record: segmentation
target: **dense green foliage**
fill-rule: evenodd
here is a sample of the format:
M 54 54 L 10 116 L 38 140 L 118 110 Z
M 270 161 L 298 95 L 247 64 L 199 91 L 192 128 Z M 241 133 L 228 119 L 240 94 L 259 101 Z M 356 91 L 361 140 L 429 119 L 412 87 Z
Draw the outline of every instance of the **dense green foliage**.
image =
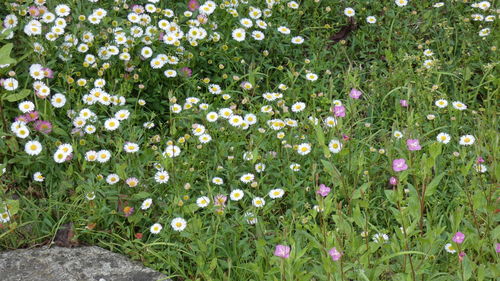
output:
M 499 221 L 497 100 L 499 96 L 498 13 L 494 3 L 464 1 L 342 1 L 326 0 L 288 1 L 270 0 L 197 1 L 53 0 L 12 0 L 0 2 L 0 119 L 0 248 L 5 250 L 56 242 L 62 245 L 93 244 L 126 254 L 178 280 L 492 280 L 499 275 L 500 228 Z M 74 238 L 56 235 L 62 227 L 71 228 Z

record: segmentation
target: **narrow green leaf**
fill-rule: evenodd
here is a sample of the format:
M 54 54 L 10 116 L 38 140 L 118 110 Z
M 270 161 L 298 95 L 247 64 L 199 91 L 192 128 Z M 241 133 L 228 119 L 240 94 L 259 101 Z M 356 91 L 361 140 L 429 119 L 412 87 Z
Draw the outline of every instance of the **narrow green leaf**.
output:
M 5 101 L 6 100 L 10 102 L 15 102 L 23 99 L 30 95 L 31 91 L 27 89 L 24 89 L 19 92 L 20 93 L 11 94 L 5 97 Z
M 443 172 L 434 178 L 428 185 L 426 189 L 425 196 L 426 197 L 432 196 L 436 191 L 439 184 L 442 178 L 444 177 L 445 173 Z

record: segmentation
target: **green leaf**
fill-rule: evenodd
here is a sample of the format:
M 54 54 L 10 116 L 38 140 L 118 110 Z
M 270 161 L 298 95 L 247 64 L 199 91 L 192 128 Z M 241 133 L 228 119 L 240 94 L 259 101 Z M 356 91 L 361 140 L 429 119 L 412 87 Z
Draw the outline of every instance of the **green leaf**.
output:
M 336 178 L 340 178 L 340 174 L 338 170 L 335 168 L 333 164 L 327 161 L 322 159 L 321 161 L 324 167 L 324 169 L 331 177 Z
M 417 251 L 403 251 L 387 256 L 385 256 L 383 257 L 376 262 L 381 263 L 382 263 L 385 261 L 401 255 L 405 255 L 416 254 L 421 255 L 428 256 L 426 253 Z
M 428 185 L 426 189 L 425 196 L 426 197 L 431 196 L 436 192 L 437 188 L 438 185 L 443 177 L 444 177 L 445 173 L 443 172 L 434 178 Z
M 395 204 L 396 202 L 396 195 L 394 190 L 384 190 L 384 192 L 387 198 L 391 203 Z
M 25 98 L 29 95 L 30 95 L 31 91 L 27 89 L 24 89 L 19 92 L 20 93 L 11 94 L 5 97 L 6 100 L 10 102 L 15 102 Z
M 359 227 L 363 229 L 365 227 L 364 220 L 363 215 L 362 217 L 361 211 L 359 205 L 356 205 L 353 209 L 353 217 L 354 221 L 358 226 Z
M 322 147 L 325 157 L 329 158 L 331 154 L 325 142 L 325 136 L 323 130 L 319 125 L 315 125 L 314 127 L 317 140 L 320 146 L 321 147 Z
M 16 60 L 11 58 L 10 55 L 13 45 L 12 43 L 9 43 L 0 48 L 0 64 L 11 64 L 16 63 Z
M 473 265 L 469 258 L 466 256 L 463 261 L 463 274 L 464 280 L 469 280 L 471 277 L 473 273 Z
M 52 129 L 52 130 L 55 134 L 64 136 L 68 136 L 67 132 L 62 129 L 59 127 L 55 127 L 53 128 Z
M 132 196 L 133 199 L 141 199 L 151 197 L 151 194 L 147 192 L 143 191 L 137 193 Z
M 435 160 L 437 156 L 441 154 L 442 150 L 442 144 L 438 142 L 434 142 L 436 143 L 431 144 L 429 149 L 431 157 Z
M 120 178 L 126 178 L 126 173 L 125 171 L 128 165 L 126 164 L 128 163 L 122 163 L 121 165 L 117 165 L 116 168 L 117 173 Z

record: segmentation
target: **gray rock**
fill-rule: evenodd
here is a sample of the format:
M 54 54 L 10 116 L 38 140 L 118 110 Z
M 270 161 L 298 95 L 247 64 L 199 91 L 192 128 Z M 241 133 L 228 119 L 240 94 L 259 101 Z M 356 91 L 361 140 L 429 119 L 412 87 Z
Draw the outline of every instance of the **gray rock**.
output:
M 139 263 L 132 261 L 126 257 L 103 249 L 95 246 L 90 247 L 67 248 L 59 247 L 45 247 L 26 250 L 26 249 L 4 252 L 0 253 L 0 280 L 3 281 L 153 281 L 168 280 L 165 275 L 143 266 Z

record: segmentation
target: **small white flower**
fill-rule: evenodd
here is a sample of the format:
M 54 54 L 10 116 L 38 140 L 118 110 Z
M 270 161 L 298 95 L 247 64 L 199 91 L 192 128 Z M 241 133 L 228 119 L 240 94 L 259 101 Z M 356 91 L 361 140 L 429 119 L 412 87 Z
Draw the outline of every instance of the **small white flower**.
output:
M 238 201 L 242 199 L 244 197 L 244 193 L 243 191 L 239 189 L 237 189 L 233 190 L 230 194 L 230 199 L 234 201 Z
M 465 135 L 460 137 L 459 144 L 465 146 L 469 146 L 475 143 L 475 137 L 471 135 Z
M 108 118 L 104 123 L 105 129 L 109 131 L 113 131 L 117 129 L 118 129 L 119 125 L 120 125 L 120 121 L 118 119 L 114 118 Z
M 244 214 L 244 218 L 245 217 L 248 224 L 253 225 L 257 223 L 258 221 L 257 217 L 251 212 L 247 212 Z
M 253 206 L 259 208 L 264 207 L 265 203 L 265 200 L 263 198 L 259 197 L 255 197 L 252 201 Z
M 141 209 L 144 210 L 146 210 L 150 208 L 152 204 L 152 202 L 153 202 L 151 198 L 147 198 L 149 199 L 145 199 L 141 205 Z
M 318 79 L 318 75 L 313 73 L 310 73 L 306 74 L 306 79 L 310 81 L 316 81 Z
M 484 28 L 479 31 L 479 36 L 482 37 L 488 36 L 491 32 L 491 29 L 489 28 Z
M 372 238 L 374 242 L 379 243 L 384 243 L 388 241 L 389 240 L 389 236 L 386 234 L 382 233 L 378 233 L 374 235 L 373 236 Z
M 467 106 L 463 103 L 459 101 L 456 101 L 452 102 L 452 104 L 454 108 L 462 111 L 463 110 L 467 109 Z
M 42 174 L 41 172 L 36 172 L 35 174 L 34 172 L 33 179 L 33 180 L 39 182 L 43 182 L 45 178 Z
M 303 143 L 297 146 L 297 152 L 301 155 L 306 155 L 310 153 L 311 151 L 311 145 L 308 143 Z
M 108 184 L 112 185 L 116 183 L 120 180 L 119 176 L 116 174 L 111 174 L 107 176 L 106 181 Z
M 398 139 L 401 139 L 403 137 L 403 133 L 399 131 L 394 131 L 393 136 Z
M 270 198 L 274 199 L 283 197 L 284 193 L 285 193 L 283 189 L 277 188 L 278 189 L 274 189 L 270 190 L 268 194 Z
M 302 102 L 298 102 L 294 104 L 291 107 L 292 112 L 299 112 L 303 111 L 306 107 L 306 104 Z
M 180 232 L 184 230 L 186 228 L 187 224 L 187 223 L 183 218 L 179 217 L 172 220 L 171 225 L 173 229 L 174 230 Z
M 212 180 L 212 184 L 213 183 L 217 185 L 222 185 L 224 182 L 222 178 L 218 177 L 214 177 Z
M 341 151 L 342 147 L 342 145 L 340 141 L 335 139 L 333 139 L 329 142 L 328 146 L 329 150 L 333 153 L 339 153 Z
M 442 132 L 443 133 L 439 133 L 436 138 L 438 142 L 445 144 L 449 143 L 449 142 L 451 139 L 450 135 L 446 133 Z
M 135 143 L 130 142 L 126 142 L 123 147 L 124 151 L 128 153 L 134 153 L 138 151 L 139 149 L 139 145 Z
M 180 155 L 181 150 L 178 146 L 172 145 L 168 145 L 165 150 L 163 155 L 165 156 L 165 155 L 171 158 L 172 158 L 176 157 Z
M 196 205 L 197 203 L 198 207 L 203 208 L 207 207 L 210 203 L 210 199 L 206 196 L 201 196 L 203 197 L 199 197 L 196 201 Z
M 168 172 L 164 171 L 158 171 L 155 175 L 155 181 L 161 184 L 163 183 L 167 183 L 169 179 L 169 175 Z
M 353 17 L 355 14 L 355 10 L 352 8 L 348 8 L 344 9 L 344 14 L 349 17 Z
M 291 43 L 299 45 L 303 43 L 304 42 L 304 38 L 301 36 L 296 36 L 291 39 Z
M 293 171 L 296 172 L 300 171 L 301 165 L 297 163 L 294 163 L 290 164 L 289 168 Z
M 447 252 L 452 254 L 457 252 L 456 251 L 456 250 L 451 243 L 447 243 L 444 247 Z
M 250 173 L 249 173 L 242 175 L 240 178 L 240 180 L 244 183 L 249 183 L 254 180 L 254 175 Z
M 35 108 L 35 106 L 33 102 L 29 101 L 24 101 L 20 103 L 19 104 L 18 108 L 24 113 L 27 113 L 33 111 Z
M 375 24 L 377 20 L 376 17 L 372 16 L 368 16 L 366 19 L 367 22 L 371 24 Z
M 400 7 L 406 6 L 408 3 L 408 1 L 406 0 L 395 0 L 396 5 Z
M 444 99 L 440 99 L 436 101 L 435 104 L 436 106 L 440 108 L 444 108 L 447 107 L 448 103 L 448 101 Z
M 245 40 L 246 33 L 244 29 L 242 28 L 238 28 L 234 30 L 233 30 L 232 34 L 232 38 L 236 41 L 240 42 Z
M 290 30 L 289 28 L 284 26 L 281 26 L 276 29 L 281 33 L 286 35 L 290 34 Z
M 33 156 L 36 155 L 40 154 L 42 150 L 42 146 L 40 142 L 36 141 L 30 141 L 25 144 L 25 152 L 28 154 Z
M 162 225 L 158 223 L 156 223 L 152 225 L 150 229 L 150 232 L 153 234 L 158 234 L 162 229 Z

